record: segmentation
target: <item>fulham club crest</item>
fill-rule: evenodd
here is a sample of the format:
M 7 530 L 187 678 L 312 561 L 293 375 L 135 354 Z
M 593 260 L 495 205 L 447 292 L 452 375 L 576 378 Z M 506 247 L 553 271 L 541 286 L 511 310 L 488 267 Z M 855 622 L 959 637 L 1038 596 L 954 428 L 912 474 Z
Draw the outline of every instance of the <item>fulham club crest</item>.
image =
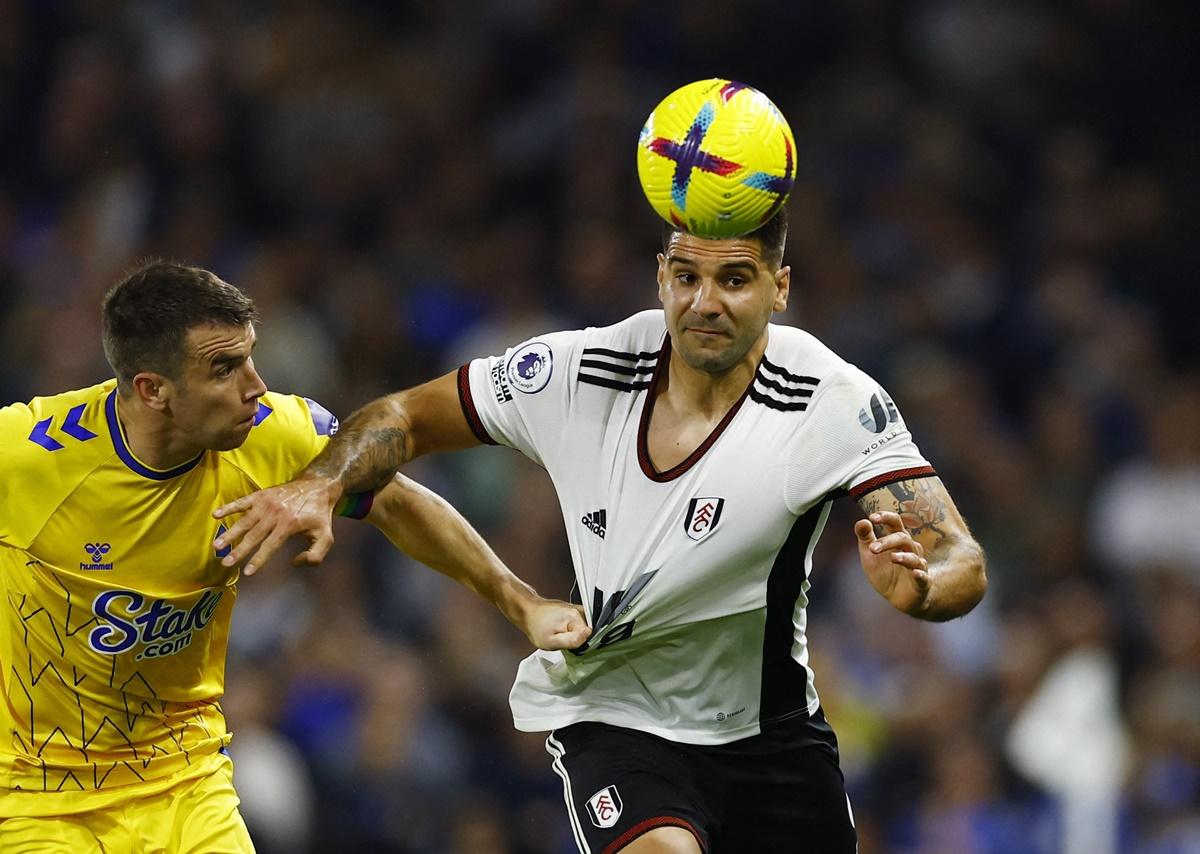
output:
M 684 526 L 687 536 L 697 542 L 703 539 L 718 525 L 726 499 L 717 497 L 699 497 L 691 499 L 689 503 Z
M 589 817 L 594 825 L 599 828 L 608 828 L 613 826 L 620 817 L 622 810 L 622 802 L 615 786 L 608 786 L 594 794 L 587 802 L 586 807 Z

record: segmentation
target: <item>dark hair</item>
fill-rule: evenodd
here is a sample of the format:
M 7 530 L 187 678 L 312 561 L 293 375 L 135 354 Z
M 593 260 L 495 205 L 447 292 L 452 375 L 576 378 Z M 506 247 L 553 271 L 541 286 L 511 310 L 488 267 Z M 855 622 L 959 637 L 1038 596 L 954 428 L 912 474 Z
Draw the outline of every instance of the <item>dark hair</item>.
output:
M 741 237 L 741 239 L 755 239 L 761 244 L 763 260 L 776 269 L 781 266 L 787 234 L 788 219 L 786 207 L 782 207 L 773 217 L 757 229 Z M 662 239 L 663 253 L 667 253 L 673 235 L 682 230 L 664 220 L 662 231 Z
M 130 273 L 110 290 L 104 298 L 102 312 L 102 331 L 104 352 L 123 392 L 128 392 L 134 375 L 142 371 L 153 371 L 177 380 L 183 362 L 186 338 L 189 330 L 203 324 L 242 327 L 259 319 L 253 302 L 237 288 L 205 270 L 162 261 L 151 261 Z

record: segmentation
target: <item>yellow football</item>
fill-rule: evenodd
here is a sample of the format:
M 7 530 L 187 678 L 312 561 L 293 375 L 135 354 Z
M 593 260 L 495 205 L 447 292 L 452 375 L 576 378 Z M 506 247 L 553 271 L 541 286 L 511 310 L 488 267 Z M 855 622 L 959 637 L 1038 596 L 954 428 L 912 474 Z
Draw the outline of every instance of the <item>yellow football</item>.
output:
M 706 238 L 727 238 L 752 232 L 772 217 L 787 200 L 796 176 L 795 140 L 784 116 L 766 95 L 748 85 L 720 78 L 692 82 L 672 92 L 653 109 L 639 135 L 637 157 L 639 181 L 649 203 L 661 217 L 681 230 Z

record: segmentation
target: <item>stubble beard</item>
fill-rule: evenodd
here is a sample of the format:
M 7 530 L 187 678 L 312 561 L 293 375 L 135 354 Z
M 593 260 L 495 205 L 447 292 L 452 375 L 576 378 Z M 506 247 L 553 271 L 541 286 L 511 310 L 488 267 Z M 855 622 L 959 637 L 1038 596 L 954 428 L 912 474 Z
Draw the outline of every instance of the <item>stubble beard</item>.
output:
M 729 341 L 723 348 L 716 350 L 676 346 L 677 351 L 687 366 L 694 370 L 714 375 L 726 373 L 736 365 L 749 349 L 748 347 L 741 347 L 737 341 Z

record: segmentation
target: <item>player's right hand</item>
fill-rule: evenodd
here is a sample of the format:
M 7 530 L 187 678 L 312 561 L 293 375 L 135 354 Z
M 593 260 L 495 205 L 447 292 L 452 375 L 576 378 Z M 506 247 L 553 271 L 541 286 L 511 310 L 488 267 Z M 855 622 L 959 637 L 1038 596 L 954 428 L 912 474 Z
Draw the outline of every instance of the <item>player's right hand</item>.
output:
M 929 599 L 932 582 L 924 548 L 905 526 L 901 514 L 892 511 L 874 512 L 866 519 L 858 520 L 854 528 L 857 539 L 861 566 L 872 586 L 899 611 L 918 617 L 926 607 Z
M 212 515 L 218 519 L 237 514 L 243 515 L 213 543 L 218 550 L 232 545 L 232 551 L 221 560 L 224 566 L 242 565 L 244 575 L 253 575 L 291 535 L 302 535 L 310 545 L 292 560 L 294 566 L 317 565 L 324 559 L 334 541 L 331 518 L 338 495 L 336 484 L 322 478 L 303 477 L 289 483 L 255 492 L 220 507 Z
M 590 637 L 592 630 L 587 624 L 582 606 L 563 601 L 538 597 L 527 609 L 518 627 L 524 632 L 534 646 L 543 650 L 568 650 L 578 648 Z

